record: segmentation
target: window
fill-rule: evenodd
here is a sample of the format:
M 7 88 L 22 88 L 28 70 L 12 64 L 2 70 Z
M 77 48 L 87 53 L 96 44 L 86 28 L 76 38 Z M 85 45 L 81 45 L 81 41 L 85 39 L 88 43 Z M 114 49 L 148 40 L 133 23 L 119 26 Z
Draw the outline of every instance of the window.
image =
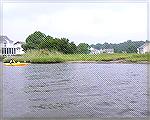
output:
M 4 54 L 4 48 L 2 48 L 2 54 Z
M 9 48 L 9 52 L 7 53 L 11 54 L 11 48 Z
M 9 54 L 9 49 L 7 47 L 7 54 Z
M 14 54 L 16 54 L 16 48 L 14 48 Z
M 4 54 L 6 54 L 6 48 L 4 48 Z
M 4 43 L 4 47 L 6 47 L 6 43 Z
M 14 48 L 10 48 L 12 49 L 12 54 L 14 54 L 13 49 Z

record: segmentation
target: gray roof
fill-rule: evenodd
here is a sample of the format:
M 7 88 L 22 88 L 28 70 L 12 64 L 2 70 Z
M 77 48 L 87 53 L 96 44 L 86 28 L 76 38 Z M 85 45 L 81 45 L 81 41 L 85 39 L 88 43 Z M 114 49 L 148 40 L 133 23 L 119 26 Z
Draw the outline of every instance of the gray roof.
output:
M 26 42 L 18 41 L 14 43 L 14 45 L 17 44 L 24 44 Z
M 147 42 L 142 45 L 143 46 L 138 47 L 138 49 L 142 49 L 146 46 L 150 44 L 149 42 Z
M 8 40 L 11 44 L 12 43 L 14 42 L 11 40 L 6 36 L 0 36 L 0 43 L 2 43 L 6 42 L 6 44 Z
M 138 47 L 138 49 L 142 49 L 145 45 L 144 43 L 142 46 Z

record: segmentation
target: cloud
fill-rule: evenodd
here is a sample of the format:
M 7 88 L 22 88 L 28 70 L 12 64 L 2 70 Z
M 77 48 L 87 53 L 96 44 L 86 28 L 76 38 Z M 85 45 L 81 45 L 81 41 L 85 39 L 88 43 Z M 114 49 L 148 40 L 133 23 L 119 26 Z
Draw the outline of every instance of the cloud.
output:
M 5 34 L 11 37 L 15 40 L 24 40 L 28 35 L 37 30 L 41 30 L 40 31 L 55 37 L 64 37 L 68 38 L 76 43 L 84 42 L 91 43 L 89 44 L 100 42 L 100 43 L 107 42 L 117 42 L 124 41 L 129 39 L 136 40 L 146 40 L 147 26 L 147 7 L 146 3 L 48 3 L 44 4 L 32 3 L 16 3 L 18 4 L 11 3 L 5 3 L 3 9 L 4 14 L 3 19 L 3 30 Z M 13 4 L 13 8 L 11 5 Z

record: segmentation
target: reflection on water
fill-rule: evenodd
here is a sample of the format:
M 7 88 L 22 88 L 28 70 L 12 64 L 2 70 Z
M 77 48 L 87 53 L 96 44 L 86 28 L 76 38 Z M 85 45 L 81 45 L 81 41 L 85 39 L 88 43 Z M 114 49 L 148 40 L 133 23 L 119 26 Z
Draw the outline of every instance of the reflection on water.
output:
M 3 66 L 3 77 L 4 105 L 3 107 L 4 117 L 48 117 L 52 118 L 57 117 L 116 117 L 146 117 L 149 113 L 147 106 L 147 65 L 145 64 L 91 64 L 87 63 L 83 64 L 75 63 L 70 64 L 64 63 L 59 64 L 32 64 L 28 66 L 24 67 L 11 67 Z

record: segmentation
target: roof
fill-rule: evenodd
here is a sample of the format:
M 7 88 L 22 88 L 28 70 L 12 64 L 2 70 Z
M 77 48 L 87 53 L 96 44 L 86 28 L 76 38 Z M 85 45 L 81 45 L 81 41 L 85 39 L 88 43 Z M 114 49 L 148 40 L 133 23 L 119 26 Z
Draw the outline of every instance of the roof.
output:
M 108 48 L 110 49 L 102 49 L 105 50 L 115 50 L 112 48 Z
M 19 44 L 24 44 L 26 42 L 18 41 L 14 43 L 14 45 Z
M 141 46 L 137 48 L 140 49 L 144 48 L 144 47 L 149 45 L 150 47 L 150 42 L 147 42 L 145 43 Z
M 6 42 L 9 41 L 11 43 L 13 43 L 12 39 L 11 41 L 7 36 L 0 36 L 0 43 Z
M 113 49 L 102 49 L 105 51 L 108 51 L 111 52 L 109 51 L 113 52 L 115 50 Z
M 91 46 L 90 50 L 99 50 L 97 49 L 96 49 L 92 47 Z

